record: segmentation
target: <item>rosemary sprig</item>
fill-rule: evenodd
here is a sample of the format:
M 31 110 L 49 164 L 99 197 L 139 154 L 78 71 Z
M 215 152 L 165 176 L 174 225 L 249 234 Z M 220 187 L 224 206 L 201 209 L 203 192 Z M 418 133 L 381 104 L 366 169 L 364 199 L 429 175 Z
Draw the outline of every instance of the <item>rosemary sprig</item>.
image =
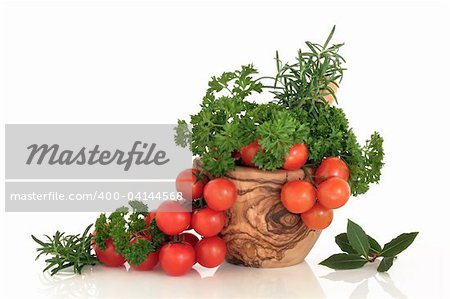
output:
M 337 87 L 342 78 L 345 69 L 342 64 L 345 63 L 345 59 L 338 53 L 344 43 L 329 45 L 335 31 L 335 25 L 323 45 L 307 41 L 306 44 L 311 52 L 303 52 L 300 48 L 296 58 L 297 62 L 292 64 L 283 64 L 276 52 L 277 74 L 274 79 L 273 92 L 279 104 L 292 108 L 303 108 L 310 113 L 317 119 L 319 110 L 318 106 L 326 104 L 325 96 L 331 94 L 336 101 L 335 93 L 331 86 L 334 83 Z
M 47 264 L 43 271 L 44 272 L 50 270 L 51 276 L 62 270 L 73 266 L 74 273 L 81 274 L 82 267 L 89 265 L 93 265 L 100 264 L 95 255 L 91 253 L 91 242 L 92 234 L 89 232 L 93 224 L 90 224 L 82 234 L 72 235 L 67 235 L 58 231 L 51 237 L 45 234 L 46 240 L 42 241 L 33 235 L 31 237 L 36 243 L 40 245 L 37 249 L 38 254 L 36 260 L 40 258 L 43 255 L 50 255 L 51 257 L 45 260 L 46 264 Z

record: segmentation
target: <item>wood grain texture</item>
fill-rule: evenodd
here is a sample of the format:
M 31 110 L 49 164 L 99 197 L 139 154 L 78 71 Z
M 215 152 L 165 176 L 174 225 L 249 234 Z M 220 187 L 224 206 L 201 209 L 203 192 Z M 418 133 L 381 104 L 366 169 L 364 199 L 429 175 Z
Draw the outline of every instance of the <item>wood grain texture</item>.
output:
M 281 187 L 288 181 L 303 179 L 305 175 L 302 170 L 294 171 L 279 170 L 274 172 L 263 171 L 255 168 L 237 166 L 235 170 L 230 172 L 226 175 L 236 186 L 238 190 L 238 197 L 233 207 L 226 212 L 227 222 L 221 234 L 227 244 L 227 254 L 226 259 L 229 263 L 253 267 L 271 268 L 291 266 L 302 262 L 310 251 L 320 235 L 320 231 L 310 230 L 302 223 L 300 215 L 290 213 L 283 207 L 280 197 Z M 201 164 L 199 160 L 194 160 L 194 167 L 201 169 Z

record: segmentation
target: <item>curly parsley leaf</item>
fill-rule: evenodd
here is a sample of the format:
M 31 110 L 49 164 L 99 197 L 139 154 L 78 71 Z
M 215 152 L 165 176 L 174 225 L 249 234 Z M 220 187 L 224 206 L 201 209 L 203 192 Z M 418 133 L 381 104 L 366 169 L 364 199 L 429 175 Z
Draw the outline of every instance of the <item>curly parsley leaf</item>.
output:
M 178 124 L 175 128 L 176 133 L 175 134 L 175 144 L 184 147 L 189 147 L 190 148 L 192 140 L 192 133 L 190 130 L 188 125 L 185 120 L 178 120 Z
M 122 207 L 111 213 L 108 218 L 104 213 L 100 215 L 96 222 L 96 234 L 94 238 L 95 243 L 102 249 L 105 249 L 107 240 L 111 238 L 117 252 L 125 257 L 129 264 L 138 265 L 145 261 L 149 253 L 156 251 L 167 238 L 158 228 L 154 219 L 147 228 L 145 217 L 148 216 L 148 207 L 140 201 L 129 201 L 129 204 L 132 209 L 131 214 L 127 207 Z
M 308 134 L 308 129 L 305 125 L 301 124 L 286 110 L 280 110 L 275 113 L 274 117 L 258 126 L 256 130 L 259 139 L 258 142 L 262 150 L 257 153 L 253 161 L 259 168 L 267 170 L 275 170 L 279 168 L 283 165 L 285 158 L 293 144 L 302 143 L 305 141 Z

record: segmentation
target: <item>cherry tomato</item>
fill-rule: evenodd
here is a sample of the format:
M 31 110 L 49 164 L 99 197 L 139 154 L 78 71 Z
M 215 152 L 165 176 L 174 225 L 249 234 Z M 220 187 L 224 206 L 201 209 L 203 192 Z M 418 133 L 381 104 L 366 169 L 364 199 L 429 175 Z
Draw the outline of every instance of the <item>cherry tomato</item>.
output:
M 333 210 L 323 207 L 320 203 L 316 203 L 310 210 L 301 214 L 301 218 L 303 222 L 308 228 L 312 229 L 319 230 L 323 229 L 327 227 L 331 224 L 333 217 Z
M 155 267 L 158 262 L 158 258 L 159 252 L 150 252 L 147 257 L 145 261 L 138 265 L 131 264 L 129 261 L 129 263 L 132 269 L 139 271 L 147 271 L 151 270 Z M 138 238 L 143 239 L 151 240 L 151 238 L 146 236 L 138 236 Z M 133 238 L 130 242 L 130 244 L 135 243 L 137 238 Z
M 203 239 L 199 241 L 195 248 L 196 255 L 198 263 L 203 266 L 209 268 L 213 268 L 218 266 L 224 261 L 226 253 L 226 244 L 224 240 L 216 236 L 212 237 L 208 237 Z
M 185 232 L 179 235 L 178 238 L 179 240 L 190 244 L 191 246 L 195 247 L 199 240 L 194 234 Z
M 148 228 L 155 217 L 156 216 L 156 212 L 154 211 L 150 211 L 144 219 L 146 224 L 146 228 L 147 226 Z
M 223 228 L 225 224 L 225 214 L 220 211 L 216 211 L 209 208 L 206 208 L 195 211 L 193 214 L 191 222 L 191 226 L 196 232 L 205 237 L 211 237 L 217 235 Z
M 254 141 L 254 142 L 248 145 L 243 147 L 240 151 L 240 153 L 241 159 L 244 164 L 248 166 L 255 167 L 255 165 L 253 162 L 253 158 L 254 158 L 256 154 L 261 148 L 258 142 L 259 141 Z
M 190 224 L 191 217 L 191 213 L 186 211 L 178 202 L 172 201 L 166 201 L 159 207 L 155 217 L 157 225 L 162 232 L 168 235 L 176 235 L 182 233 Z
M 125 258 L 123 256 L 116 252 L 115 247 L 113 243 L 112 238 L 109 238 L 106 242 L 106 248 L 102 251 L 94 242 L 93 247 L 93 248 L 98 259 L 100 261 L 106 266 L 111 267 L 118 267 L 122 266 L 125 262 Z
M 130 265 L 132 269 L 139 271 L 147 271 L 151 270 L 156 266 L 158 262 L 158 258 L 159 254 L 158 252 L 150 252 L 147 258 L 144 262 L 139 265 Z
M 184 242 L 178 243 L 170 243 L 165 245 L 161 248 L 159 256 L 160 264 L 163 270 L 168 274 L 174 276 L 178 276 L 182 275 L 186 273 L 191 269 L 195 262 L 195 252 L 193 247 L 189 244 Z
M 349 169 L 344 161 L 337 157 L 329 157 L 324 159 L 320 165 L 317 169 L 315 173 L 315 181 L 317 185 L 329 178 L 334 177 L 339 177 L 347 181 L 349 177 L 350 173 Z
M 318 187 L 317 195 L 319 203 L 323 206 L 330 209 L 335 209 L 340 207 L 344 205 L 348 200 L 350 196 L 350 187 L 348 183 L 344 180 L 338 177 L 332 177 L 321 183 Z
M 181 192 L 183 198 L 190 200 L 195 199 L 202 197 L 204 185 L 206 184 L 208 180 L 206 176 L 203 176 L 202 180 L 197 178 L 198 170 L 196 169 L 186 169 L 179 174 L 176 179 L 176 188 L 178 192 Z
M 316 201 L 316 191 L 314 187 L 310 182 L 306 181 L 291 181 L 283 185 L 281 192 L 281 200 L 285 208 L 292 213 L 302 213 L 307 211 L 313 207 Z
M 237 198 L 237 190 L 233 182 L 227 179 L 223 178 L 217 178 L 207 183 L 204 190 L 204 198 L 209 208 L 218 211 L 223 211 L 230 208 L 233 205 Z
M 285 157 L 285 161 L 283 165 L 282 166 L 283 169 L 288 170 L 297 170 L 301 168 L 306 162 L 308 158 L 308 150 L 305 144 L 296 144 L 290 149 L 289 154 Z

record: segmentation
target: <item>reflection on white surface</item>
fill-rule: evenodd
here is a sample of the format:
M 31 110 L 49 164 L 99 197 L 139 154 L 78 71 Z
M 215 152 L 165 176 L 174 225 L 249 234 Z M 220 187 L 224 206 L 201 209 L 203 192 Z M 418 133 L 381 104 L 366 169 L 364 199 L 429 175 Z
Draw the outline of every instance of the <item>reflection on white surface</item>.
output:
M 352 292 L 349 297 L 349 299 L 356 299 L 367 298 L 369 293 L 369 289 L 368 280 L 366 279 L 355 288 Z
M 428 298 L 438 298 L 439 291 L 432 284 L 424 285 L 419 283 L 414 293 L 401 282 L 402 288 L 396 285 L 389 274 L 376 272 L 377 262 L 356 270 L 336 271 L 305 262 L 295 266 L 276 269 L 260 269 L 237 266 L 226 263 L 215 269 L 207 269 L 197 265 L 186 276 L 176 277 L 167 276 L 158 266 L 154 271 L 144 272 L 133 271 L 125 267 L 119 268 L 109 268 L 101 266 L 86 268 L 81 276 L 68 272 L 52 276 L 47 273 L 39 273 L 39 292 L 36 297 L 57 299 L 64 298 L 81 298 L 85 299 L 114 298 L 268 298 L 343 298 L 347 299 L 376 298 L 424 298 L 423 294 L 429 294 Z M 314 273 L 327 273 L 318 277 Z M 403 273 L 401 277 L 408 277 Z
M 377 272 L 376 267 L 378 266 L 379 263 L 371 264 L 357 270 L 335 271 L 321 277 L 330 280 L 338 282 L 344 282 L 353 284 L 355 287 L 348 299 L 364 298 L 368 298 L 369 292 L 369 281 L 373 282 L 374 281 L 380 286 L 386 294 L 392 296 L 392 298 L 404 299 L 408 297 L 398 288 L 390 277 L 388 273 L 381 273 Z
M 49 298 L 131 298 L 135 297 L 176 298 L 191 296 L 197 298 L 256 298 L 260 297 L 273 298 L 325 298 L 325 295 L 316 277 L 307 263 L 303 263 L 292 267 L 276 269 L 258 269 L 236 266 L 225 263 L 218 268 L 212 270 L 197 266 L 186 275 L 179 277 L 170 277 L 163 273 L 161 269 L 149 272 L 128 271 L 124 268 L 115 269 L 98 266 L 88 269 L 81 275 L 60 275 L 51 277 L 43 273 L 41 277 L 43 287 L 42 294 Z
M 396 298 L 403 299 L 407 298 L 404 292 L 394 283 L 389 274 L 376 272 L 377 263 L 371 264 L 357 270 L 335 271 L 313 265 L 314 272 L 308 263 L 304 263 L 295 266 L 276 269 L 260 269 L 237 266 L 226 263 L 215 269 L 207 269 L 197 265 L 187 275 L 179 277 L 167 276 L 158 266 L 154 271 L 146 272 L 133 271 L 125 267 L 119 268 L 109 268 L 101 266 L 86 268 L 81 275 L 75 275 L 69 272 L 56 275 L 52 277 L 47 273 L 40 274 L 40 297 L 51 298 L 81 298 L 85 299 L 112 298 L 141 298 L 145 297 L 160 298 L 308 298 Z M 420 294 L 408 292 L 411 297 L 421 298 Z M 313 272 L 328 274 L 318 277 Z
M 385 273 L 375 277 L 375 279 L 383 289 L 385 292 L 396 298 L 402 299 L 407 297 L 406 295 L 402 293 L 400 289 L 396 287 L 389 275 L 390 274 Z

